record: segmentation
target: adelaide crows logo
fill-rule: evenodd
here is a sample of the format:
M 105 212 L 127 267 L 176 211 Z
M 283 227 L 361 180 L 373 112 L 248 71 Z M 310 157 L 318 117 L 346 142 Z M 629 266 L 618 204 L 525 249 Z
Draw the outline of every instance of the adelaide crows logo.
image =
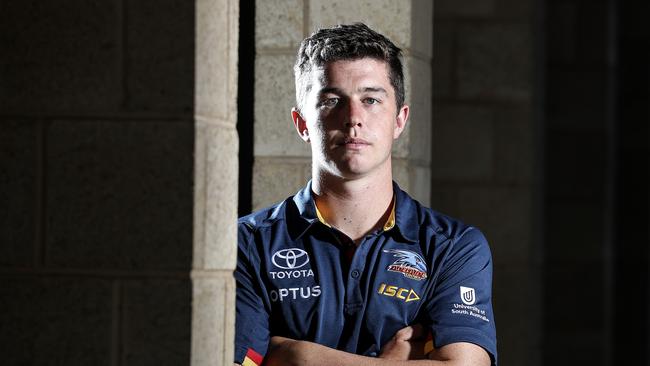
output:
M 418 254 L 410 251 L 395 249 L 382 250 L 386 253 L 392 253 L 394 257 L 399 258 L 389 266 L 386 270 L 394 272 L 402 273 L 405 277 L 417 280 L 421 280 L 427 278 L 427 268 L 424 259 Z

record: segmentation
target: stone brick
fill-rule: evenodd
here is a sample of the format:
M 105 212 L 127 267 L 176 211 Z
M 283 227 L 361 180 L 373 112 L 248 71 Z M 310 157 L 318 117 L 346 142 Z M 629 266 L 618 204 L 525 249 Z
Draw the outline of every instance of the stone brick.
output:
M 542 319 L 542 314 L 539 297 L 541 290 L 541 283 L 536 274 L 541 273 L 540 269 L 521 263 L 494 267 L 493 278 L 493 305 L 497 330 L 499 358 L 499 364 L 516 365 L 540 365 L 541 332 L 539 331 Z
M 5 277 L 0 280 L 0 341 L 3 345 L 2 362 L 7 365 L 91 365 L 106 366 L 110 365 L 111 317 L 111 285 L 109 281 L 98 279 L 68 278 L 9 278 Z
M 406 159 L 402 158 L 392 158 L 392 168 L 393 180 L 399 185 L 401 189 L 409 193 L 410 193 L 411 181 L 411 177 L 409 167 L 410 162 Z
M 172 112 L 191 116 L 194 100 L 194 3 L 182 0 L 144 1 L 125 1 L 126 13 L 126 85 L 127 89 L 126 102 L 128 110 L 147 111 Z
M 410 195 L 421 203 L 426 206 L 430 206 L 431 177 L 430 170 L 429 166 L 418 166 L 413 164 L 410 170 Z
M 255 105 L 255 156 L 310 156 L 310 147 L 300 139 L 296 131 L 291 118 L 291 108 L 296 105 L 294 79 L 292 70 L 295 55 L 259 55 L 256 59 L 255 72 L 256 76 L 255 87 L 256 100 Z
M 455 106 L 451 105 L 440 105 L 434 112 L 433 139 L 432 178 L 439 181 L 478 180 L 485 180 L 492 177 L 494 160 L 494 128 L 493 124 L 494 114 L 492 110 L 486 108 L 462 105 Z
M 122 353 L 122 365 L 128 366 L 167 365 L 186 365 L 190 359 L 191 309 L 192 297 L 191 284 L 189 280 L 174 280 L 152 279 L 139 281 L 125 281 L 123 290 L 124 298 L 123 302 L 122 329 L 123 338 L 121 347 Z M 216 313 L 221 309 L 214 309 Z
M 73 0 L 62 3 L 32 0 L 17 2 L 5 2 L 0 13 L 0 107 L 0 111 L 14 113 L 56 113 L 113 111 L 119 106 L 121 91 L 119 36 L 119 13 L 116 1 Z
M 534 22 L 533 15 L 537 2 L 530 0 L 496 0 L 495 11 L 499 18 L 513 19 L 530 22 L 531 24 Z
M 534 170 L 539 168 L 535 163 L 536 148 L 541 142 L 534 141 L 533 117 L 530 109 L 526 106 L 516 107 L 500 108 L 496 111 L 494 129 L 494 180 L 503 183 L 532 183 Z
M 604 262 L 600 261 L 578 263 L 566 262 L 560 264 L 546 261 L 544 272 L 544 284 L 547 289 L 552 289 L 552 295 L 545 298 L 544 304 L 546 329 L 550 332 L 562 332 L 571 333 L 577 330 L 584 331 L 600 330 L 604 325 L 604 277 Z M 576 301 L 580 304 L 588 304 L 588 306 L 576 306 Z
M 557 365 L 561 364 L 570 365 L 580 365 L 607 366 L 611 364 L 607 362 L 606 352 L 605 349 L 613 347 L 607 341 L 603 330 L 592 330 L 588 331 L 582 330 L 575 329 L 560 332 L 554 331 L 549 331 L 545 332 L 546 343 L 552 343 L 553 347 L 556 352 L 544 352 L 543 365 Z M 575 316 L 576 312 L 570 312 L 577 318 L 582 316 Z M 575 302 L 575 299 L 571 300 Z
M 442 186 L 435 183 L 435 180 L 431 190 L 431 206 L 434 210 L 453 217 L 460 217 L 461 215 L 459 204 L 459 194 L 458 189 L 454 187 Z
M 528 25 L 514 24 L 497 24 L 483 23 L 481 24 L 467 24 L 459 26 L 458 41 L 458 63 L 457 67 L 458 87 L 458 95 L 463 98 L 470 98 L 525 101 L 530 99 L 532 92 L 532 31 Z
M 434 6 L 434 2 L 429 0 L 412 0 L 411 35 L 411 48 L 415 51 L 429 58 L 432 57 L 433 41 L 433 21 L 432 21 L 434 14 L 433 10 Z
M 234 358 L 234 342 L 235 310 L 235 281 L 232 275 L 232 271 L 225 271 L 214 277 L 193 277 L 192 316 L 192 334 L 191 365 L 201 366 L 222 365 L 231 365 Z
M 476 188 L 463 188 L 459 193 L 459 205 L 460 219 L 479 228 L 485 235 L 490 245 L 495 263 L 502 264 L 520 263 L 524 261 L 530 260 L 532 252 L 532 223 L 531 214 L 532 194 L 529 188 L 524 187 L 520 188 L 480 187 Z
M 548 200 L 546 204 L 546 211 L 553 214 L 547 216 L 545 234 L 546 239 L 545 256 L 549 262 L 560 261 L 567 261 L 574 263 L 594 262 L 602 259 L 604 251 L 605 226 L 602 203 L 596 202 L 580 202 Z M 586 228 L 600 228 L 600 230 L 588 229 Z
M 236 227 L 237 215 L 237 200 L 232 198 L 237 196 L 238 162 L 236 158 L 238 149 L 238 143 L 236 130 L 212 125 L 199 121 L 197 125 L 196 138 L 196 152 L 194 222 L 194 260 L 193 269 L 235 269 L 237 233 Z
M 408 127 L 405 132 L 409 134 L 408 145 L 404 147 L 407 149 L 409 159 L 416 160 L 422 162 L 430 162 L 431 158 L 431 142 L 432 136 L 431 127 L 432 123 L 431 100 L 431 63 L 414 58 L 408 60 L 408 73 L 411 79 L 407 81 L 410 91 L 407 103 L 410 103 L 410 121 L 407 125 Z
M 435 12 L 436 22 L 438 18 L 443 19 L 468 17 L 473 18 L 481 17 L 486 18 L 495 14 L 495 0 L 435 0 Z
M 307 159 L 274 159 L 272 158 L 262 159 L 258 157 L 255 162 L 254 168 L 253 189 L 253 211 L 283 200 L 292 195 L 302 188 L 311 177 L 311 160 Z
M 56 267 L 147 269 L 186 269 L 190 267 L 192 240 L 192 209 L 193 127 L 191 123 L 157 122 L 61 122 L 52 123 L 47 132 L 48 159 L 46 173 L 48 177 L 46 215 L 48 232 L 47 241 L 47 263 Z
M 606 165 L 606 150 L 602 147 L 606 145 L 606 137 L 604 133 L 594 132 L 587 132 L 578 130 L 572 131 L 561 131 L 553 130 L 548 132 L 546 140 L 546 145 L 553 148 L 547 148 L 546 161 L 547 193 L 549 199 L 568 198 L 586 201 L 588 200 L 603 201 L 605 176 L 606 171 L 602 168 Z
M 453 47 L 456 30 L 455 23 L 448 22 L 440 20 L 436 20 L 434 25 L 433 42 L 433 57 L 432 70 L 433 78 L 432 93 L 435 98 L 450 98 L 453 94 L 455 79 L 455 70 L 453 66 L 454 54 L 454 47 Z
M 0 125 L 0 168 L 0 221 L 0 266 L 13 266 L 24 267 L 32 264 L 35 253 L 35 239 L 34 235 L 38 216 L 36 203 L 38 147 L 37 132 L 38 126 L 36 122 L 26 121 L 11 121 L 1 120 Z
M 562 70 L 552 70 L 547 73 L 547 87 L 548 93 L 547 100 L 546 119 L 550 128 L 566 130 L 577 129 L 594 131 L 606 129 L 608 106 L 608 84 L 607 75 L 604 69 L 587 70 L 576 67 L 572 67 Z
M 238 9 L 239 2 L 232 0 L 196 0 L 196 18 L 195 59 L 194 102 L 195 114 L 206 117 L 217 118 L 234 126 L 236 122 L 237 69 L 238 45 Z
M 401 48 L 409 49 L 412 47 L 411 20 L 413 10 L 411 1 L 373 0 L 311 0 L 309 10 L 310 30 L 342 24 L 347 24 L 355 22 L 363 22 L 373 29 L 385 35 Z
M 258 49 L 272 48 L 293 49 L 297 49 L 303 38 L 303 26 L 304 0 L 274 1 L 256 0 L 255 33 L 255 42 Z

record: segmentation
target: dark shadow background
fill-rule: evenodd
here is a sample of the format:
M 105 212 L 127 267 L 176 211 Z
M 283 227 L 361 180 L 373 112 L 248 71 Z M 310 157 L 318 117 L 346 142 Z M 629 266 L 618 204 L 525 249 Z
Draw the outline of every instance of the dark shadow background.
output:
M 3 365 L 183 365 L 189 363 L 190 339 L 193 173 L 194 2 L 188 0 L 74 0 L 62 2 L 29 0 L 0 2 L 0 337 Z M 539 224 L 543 229 L 542 318 L 543 360 L 543 365 L 649 365 L 648 268 L 648 180 L 649 64 L 648 3 L 640 1 L 586 0 L 550 0 L 537 2 L 536 84 L 540 97 L 535 109 L 540 126 L 537 138 L 543 155 L 530 163 L 543 172 Z M 253 133 L 254 6 L 241 2 L 239 83 L 240 181 L 240 214 L 250 211 Z

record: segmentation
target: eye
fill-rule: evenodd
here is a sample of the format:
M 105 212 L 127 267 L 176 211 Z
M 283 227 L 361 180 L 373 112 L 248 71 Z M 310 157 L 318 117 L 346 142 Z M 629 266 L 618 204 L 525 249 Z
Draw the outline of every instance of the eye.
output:
M 369 98 L 365 98 L 364 101 L 367 104 L 371 104 L 371 105 L 375 104 L 379 104 L 380 102 L 379 100 L 371 97 L 367 97 Z
M 339 98 L 327 98 L 319 102 L 319 106 L 322 107 L 332 107 L 338 104 L 339 100 Z

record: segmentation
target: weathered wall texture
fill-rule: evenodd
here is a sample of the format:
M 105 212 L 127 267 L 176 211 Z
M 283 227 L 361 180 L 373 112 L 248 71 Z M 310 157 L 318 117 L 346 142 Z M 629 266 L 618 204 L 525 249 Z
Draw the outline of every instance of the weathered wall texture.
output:
M 196 5 L 196 56 L 195 117 L 196 123 L 194 227 L 194 248 L 192 278 L 193 285 L 192 340 L 191 364 L 195 366 L 230 365 L 234 358 L 235 283 L 232 274 L 236 264 L 237 218 L 238 138 L 236 129 L 237 117 L 236 99 L 237 95 L 237 77 L 239 0 L 197 0 Z
M 533 54 L 535 45 L 533 1 L 486 0 L 477 1 L 437 0 L 434 13 L 433 108 L 432 207 L 481 228 L 490 243 L 495 264 L 493 290 L 500 365 L 538 365 L 540 357 L 540 300 L 541 290 L 539 275 L 541 259 L 539 246 L 537 206 L 536 198 L 541 194 L 537 174 L 538 146 L 534 140 L 537 123 L 534 118 L 535 99 Z
M 2 365 L 184 365 L 190 361 L 191 286 L 194 126 L 193 121 L 194 47 L 194 3 L 180 0 L 151 1 L 77 0 L 60 2 L 38 1 L 3 2 L 0 8 L 0 246 L 0 343 L 2 347 Z
M 293 66 L 297 49 L 301 40 L 319 28 L 344 23 L 362 21 L 391 38 L 405 52 L 406 102 L 411 105 L 410 125 L 394 147 L 393 160 L 395 179 L 401 186 L 425 204 L 429 204 L 430 182 L 431 91 L 432 13 L 433 2 L 421 0 L 396 1 L 392 0 L 378 1 L 324 1 L 316 0 L 262 1 L 256 1 L 255 117 L 255 125 L 253 191 L 253 209 L 257 209 L 283 199 L 297 191 L 311 176 L 309 145 L 301 141 L 294 129 L 290 116 L 290 108 L 295 105 Z

